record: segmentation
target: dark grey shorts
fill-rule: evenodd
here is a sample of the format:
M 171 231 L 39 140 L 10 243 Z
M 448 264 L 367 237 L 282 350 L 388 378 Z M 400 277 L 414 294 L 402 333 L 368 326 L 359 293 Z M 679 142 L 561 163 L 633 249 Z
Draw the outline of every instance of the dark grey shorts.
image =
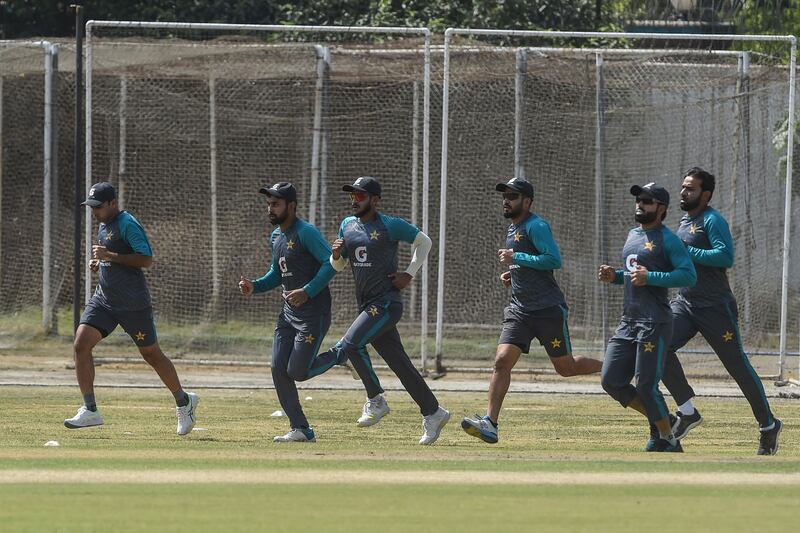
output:
M 528 353 L 533 339 L 537 338 L 546 351 L 549 357 L 559 357 L 571 354 L 571 345 L 567 322 L 568 322 L 568 309 L 566 305 L 558 305 L 531 312 L 525 312 L 514 306 L 507 306 L 504 311 L 503 327 L 498 344 L 511 344 L 519 346 L 524 353 Z
M 151 307 L 134 311 L 114 311 L 100 304 L 93 297 L 87 305 L 80 319 L 80 324 L 86 324 L 98 330 L 106 338 L 119 324 L 129 336 L 137 346 L 144 347 L 149 346 L 157 342 L 157 335 Z

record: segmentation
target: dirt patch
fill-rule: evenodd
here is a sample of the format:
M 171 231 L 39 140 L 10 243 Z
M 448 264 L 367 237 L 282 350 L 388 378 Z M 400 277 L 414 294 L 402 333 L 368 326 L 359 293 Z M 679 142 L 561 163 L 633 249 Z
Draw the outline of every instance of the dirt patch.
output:
M 800 473 L 779 474 L 773 473 L 662 473 L 625 472 L 615 473 L 560 473 L 538 472 L 516 473 L 500 472 L 426 471 L 347 470 L 309 470 L 285 469 L 256 471 L 250 470 L 154 470 L 150 471 L 134 470 L 20 470 L 0 471 L 0 484 L 49 483 L 132 484 L 191 483 L 274 484 L 390 484 L 547 485 L 705 485 L 725 486 L 782 485 L 800 486 Z

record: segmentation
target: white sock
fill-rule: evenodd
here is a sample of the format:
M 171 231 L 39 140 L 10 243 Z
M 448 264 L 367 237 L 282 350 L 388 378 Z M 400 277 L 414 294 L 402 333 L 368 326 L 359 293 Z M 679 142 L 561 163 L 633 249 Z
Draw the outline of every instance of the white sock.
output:
M 759 431 L 764 432 L 770 431 L 775 428 L 775 423 L 773 422 L 774 423 L 770 425 L 759 429 L 761 430 Z
M 695 409 L 691 400 L 691 398 L 684 403 L 679 406 L 679 410 L 682 414 L 690 416 L 694 414 L 695 413 Z

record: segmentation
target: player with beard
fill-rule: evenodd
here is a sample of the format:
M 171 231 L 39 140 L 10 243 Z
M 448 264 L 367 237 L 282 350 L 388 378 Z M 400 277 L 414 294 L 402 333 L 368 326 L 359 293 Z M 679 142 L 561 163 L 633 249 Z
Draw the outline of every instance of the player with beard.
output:
M 351 185 L 343 185 L 343 190 L 349 193 L 354 216 L 347 217 L 341 222 L 338 237 L 332 245 L 331 265 L 340 272 L 350 260 L 360 313 L 342 338 L 326 357 L 333 357 L 341 364 L 348 359 L 364 384 L 368 397 L 357 423 L 361 427 L 376 425 L 389 411 L 388 403 L 382 395 L 384 391 L 372 367 L 366 345 L 371 344 L 397 376 L 406 390 L 418 405 L 423 416 L 423 434 L 419 443 L 427 446 L 437 440 L 443 427 L 449 420 L 451 414 L 440 406 L 436 398 L 405 352 L 396 326 L 404 312 L 400 291 L 408 285 L 426 258 L 432 244 L 429 237 L 403 219 L 388 216 L 379 211 L 382 191 L 379 182 L 374 177 L 360 177 Z M 397 272 L 397 249 L 400 241 L 412 244 L 412 261 L 404 272 Z
M 100 273 L 98 284 L 82 315 L 75 334 L 74 347 L 75 372 L 84 402 L 74 417 L 64 420 L 64 425 L 71 430 L 102 425 L 104 421 L 97 407 L 94 390 L 95 374 L 93 348 L 119 325 L 131 337 L 145 361 L 154 369 L 164 384 L 172 393 L 176 403 L 177 435 L 185 435 L 191 432 L 195 424 L 198 395 L 184 391 L 173 364 L 163 352 L 158 342 L 150 294 L 143 270 L 153 265 L 153 254 L 149 240 L 144 229 L 137 219 L 127 211 L 120 211 L 115 189 L 111 183 L 103 182 L 92 185 L 87 199 L 81 204 L 90 207 L 93 218 L 100 222 L 98 230 L 98 243 L 92 246 L 92 258 L 89 263 L 91 271 Z
M 489 443 L 498 443 L 498 417 L 511 380 L 511 372 L 523 352 L 527 354 L 534 337 L 544 347 L 556 371 L 562 376 L 573 376 L 599 372 L 603 366 L 601 361 L 571 354 L 571 345 L 567 322 L 568 310 L 563 294 L 554 277 L 553 271 L 561 267 L 560 252 L 547 222 L 530 211 L 534 194 L 533 186 L 527 180 L 516 178 L 506 183 L 497 184 L 495 189 L 503 193 L 503 217 L 511 220 L 506 237 L 506 247 L 498 250 L 498 257 L 501 264 L 510 268 L 499 277 L 504 286 L 511 287 L 512 300 L 504 311 L 503 327 L 497 347 L 493 373 L 490 382 L 487 416 L 464 417 L 461 426 L 468 434 Z
M 317 358 L 316 354 L 330 326 L 331 295 L 327 286 L 336 273 L 329 262 L 330 250 L 327 242 L 316 227 L 296 216 L 297 200 L 295 187 L 287 182 L 280 182 L 270 187 L 261 188 L 259 192 L 267 196 L 268 219 L 277 226 L 271 235 L 272 262 L 269 271 L 262 277 L 252 280 L 241 277 L 238 288 L 244 296 L 265 292 L 282 286 L 284 300 L 274 334 L 271 367 L 273 382 L 281 405 L 289 420 L 290 430 L 287 434 L 274 437 L 274 442 L 315 442 L 315 434 L 304 414 L 299 400 L 296 382 L 306 380 L 322 373 L 335 364 L 335 360 Z
M 678 405 L 678 423 L 673 427 L 676 439 L 681 439 L 693 428 L 701 423 L 702 417 L 692 404 L 694 392 L 688 382 L 675 352 L 684 346 L 698 333 L 705 338 L 745 396 L 760 427 L 760 442 L 757 455 L 774 455 L 778 450 L 778 439 L 783 423 L 773 416 L 762 384 L 744 351 L 738 327 L 738 307 L 728 282 L 727 271 L 734 264 L 734 244 L 727 222 L 719 212 L 708 205 L 715 189 L 715 176 L 696 166 L 688 171 L 682 181 L 680 208 L 687 213 L 682 218 L 676 234 L 684 243 L 697 271 L 698 281 L 694 287 L 682 287 L 671 304 L 674 331 L 662 380 Z
M 658 430 L 659 438 L 645 448 L 649 452 L 683 452 L 681 444 L 674 436 L 668 410 L 658 388 L 664 367 L 665 356 L 672 336 L 672 317 L 668 300 L 668 287 L 692 287 L 698 278 L 689 255 L 679 238 L 662 224 L 669 204 L 669 194 L 664 188 L 653 183 L 642 186 L 634 185 L 629 192 L 636 197 L 635 219 L 640 225 L 630 231 L 623 249 L 622 258 L 626 269 L 616 269 L 607 265 L 600 265 L 597 279 L 607 283 L 624 284 L 624 308 L 621 322 L 607 346 L 601 376 L 601 383 L 605 391 L 624 407 L 630 407 L 645 415 Z M 635 376 L 636 386 L 631 383 Z

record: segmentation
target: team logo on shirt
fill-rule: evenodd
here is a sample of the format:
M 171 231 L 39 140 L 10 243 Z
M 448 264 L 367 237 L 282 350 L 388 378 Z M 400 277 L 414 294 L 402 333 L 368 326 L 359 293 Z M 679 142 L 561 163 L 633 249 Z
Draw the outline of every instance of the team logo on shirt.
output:
M 283 277 L 290 277 L 294 274 L 288 271 L 288 265 L 285 257 L 281 256 L 278 261 L 279 268 Z
M 368 261 L 367 248 L 366 246 L 360 246 L 355 249 L 354 254 L 355 261 L 352 266 L 361 267 L 372 267 L 371 263 L 367 262 Z
M 628 271 L 631 272 L 635 271 L 638 265 L 638 254 L 631 254 L 627 256 L 625 262 L 625 266 Z

